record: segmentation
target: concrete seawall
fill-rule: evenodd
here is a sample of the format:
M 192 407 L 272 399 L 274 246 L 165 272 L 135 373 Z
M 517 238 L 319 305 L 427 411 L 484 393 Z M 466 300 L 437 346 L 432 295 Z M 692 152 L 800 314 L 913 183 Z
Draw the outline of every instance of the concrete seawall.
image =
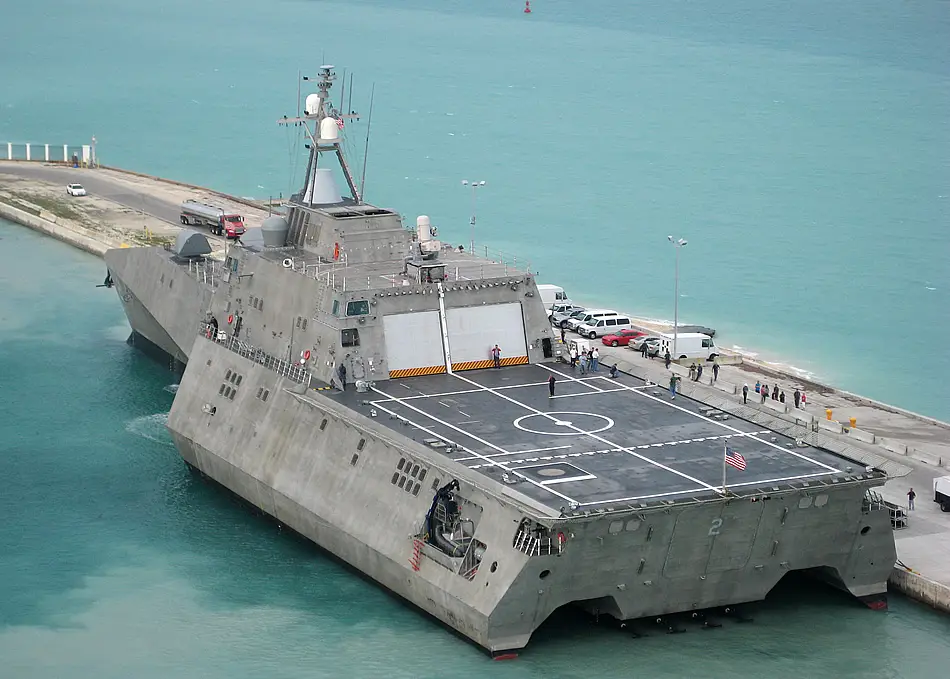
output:
M 889 585 L 909 597 L 946 613 L 950 613 L 950 587 L 927 578 L 915 572 L 906 570 L 899 567 L 895 567 L 888 581 Z
M 111 246 L 67 226 L 56 223 L 57 217 L 41 211 L 38 216 L 0 201 L 0 216 L 60 240 L 92 254 L 102 257 Z

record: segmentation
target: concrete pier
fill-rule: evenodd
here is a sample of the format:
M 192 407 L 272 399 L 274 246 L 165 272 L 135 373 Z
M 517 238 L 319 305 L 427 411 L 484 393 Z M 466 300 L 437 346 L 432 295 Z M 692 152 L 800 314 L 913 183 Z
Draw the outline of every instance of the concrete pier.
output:
M 822 384 L 808 382 L 770 366 L 725 354 L 718 382 L 711 384 L 712 370 L 704 370 L 702 383 L 690 382 L 686 366 L 673 365 L 671 370 L 682 377 L 681 388 L 686 394 L 724 412 L 740 412 L 746 418 L 782 431 L 820 439 L 831 448 L 883 469 L 891 476 L 881 493 L 885 500 L 906 507 L 909 488 L 917 493 L 916 510 L 909 513 L 908 527 L 894 531 L 899 561 L 889 582 L 894 588 L 926 604 L 950 612 L 950 513 L 943 513 L 932 500 L 932 479 L 950 473 L 950 424 Z M 100 256 L 110 248 L 171 242 L 179 231 L 179 204 L 188 199 L 217 203 L 243 214 L 249 227 L 259 226 L 269 213 L 260 204 L 200 187 L 116 169 L 78 169 L 36 162 L 0 161 L 0 215 Z M 670 375 L 660 359 L 649 360 L 623 347 L 613 348 L 599 344 L 602 370 L 616 363 L 620 370 L 665 386 Z M 770 385 L 778 383 L 787 395 L 786 405 L 768 399 L 761 404 L 751 389 L 757 379 Z M 804 386 L 808 396 L 806 409 L 795 409 L 790 399 L 796 385 Z M 65 195 L 66 183 L 81 182 L 91 195 L 77 199 Z M 224 240 L 207 234 L 213 248 L 223 254 Z M 741 404 L 741 385 L 750 385 L 749 404 Z M 644 329 L 653 333 L 657 328 L 644 322 Z M 7 143 L 7 156 L 13 158 L 12 145 Z M 825 411 L 832 410 L 833 420 L 826 419 Z

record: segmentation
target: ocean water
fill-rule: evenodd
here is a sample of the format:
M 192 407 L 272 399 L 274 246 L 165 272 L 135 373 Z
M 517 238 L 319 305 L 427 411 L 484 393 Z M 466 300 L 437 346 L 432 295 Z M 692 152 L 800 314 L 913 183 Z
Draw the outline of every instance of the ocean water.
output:
M 355 74 L 352 107 L 367 115 L 371 86 L 376 94 L 367 166 L 366 196 L 407 216 L 429 214 L 448 242 L 469 241 L 470 194 L 460 179 L 487 180 L 478 198 L 476 240 L 528 260 L 542 281 L 560 283 L 580 301 L 602 303 L 640 315 L 671 318 L 673 303 L 673 252 L 666 235 L 688 238 L 680 272 L 680 319 L 716 326 L 722 342 L 793 364 L 841 387 L 950 420 L 950 354 L 935 338 L 950 335 L 950 127 L 950 14 L 946 2 L 728 0 L 723 3 L 538 0 L 526 17 L 518 0 L 435 0 L 320 2 L 309 0 L 169 0 L 161 2 L 39 0 L 4 8 L 5 35 L 0 44 L 0 71 L 0 140 L 79 144 L 96 134 L 103 161 L 249 196 L 285 195 L 297 188 L 305 161 L 297 134 L 274 123 L 295 108 L 297 71 L 313 74 L 323 61 Z M 362 169 L 366 116 L 348 127 L 348 145 L 355 167 Z
M 0 465 L 0 516 L 0 675 L 5 679 L 77 679 L 294 677 L 427 678 L 492 676 L 510 678 L 810 676 L 862 679 L 936 677 L 950 660 L 950 619 L 897 595 L 885 614 L 869 611 L 847 596 L 807 581 L 784 582 L 765 604 L 748 609 L 755 622 L 670 636 L 643 626 L 648 635 L 637 640 L 567 609 L 544 625 L 519 660 L 499 664 L 434 621 L 359 577 L 308 543 L 253 514 L 219 488 L 188 473 L 164 428 L 175 386 L 167 369 L 124 343 L 127 327 L 114 291 L 95 287 L 104 270 L 101 260 L 0 219 Z
M 581 301 L 597 301 L 645 316 L 672 316 L 673 256 L 667 234 L 690 239 L 680 264 L 680 319 L 716 326 L 723 341 L 787 361 L 842 387 L 950 420 L 950 355 L 936 339 L 950 335 L 950 127 L 950 13 L 946 2 L 727 0 L 723 3 L 535 0 L 530 18 L 517 0 L 371 2 L 172 0 L 164 2 L 38 0 L 4 7 L 0 24 L 0 141 L 77 144 L 96 134 L 104 162 L 259 197 L 296 190 L 305 161 L 298 138 L 273 123 L 296 106 L 296 75 L 329 61 L 356 74 L 353 107 L 366 114 L 374 82 L 375 100 L 367 169 L 366 197 L 406 215 L 429 214 L 448 241 L 469 242 L 470 194 L 460 179 L 487 180 L 478 197 L 476 240 L 529 259 L 542 281 L 560 283 Z M 412 677 L 773 676 L 926 677 L 950 664 L 949 620 L 897 596 L 887 615 L 872 614 L 825 590 L 790 582 L 755 613 L 755 624 L 633 640 L 566 613 L 544 627 L 518 662 L 490 664 L 478 650 L 305 544 L 252 515 L 221 491 L 187 475 L 163 426 L 176 388 L 166 370 L 124 344 L 128 329 L 114 292 L 93 287 L 103 276 L 101 261 L 16 226 L 0 222 L 0 471 L 6 481 L 0 507 L 0 677 Z M 366 117 L 348 127 L 350 158 L 362 167 Z

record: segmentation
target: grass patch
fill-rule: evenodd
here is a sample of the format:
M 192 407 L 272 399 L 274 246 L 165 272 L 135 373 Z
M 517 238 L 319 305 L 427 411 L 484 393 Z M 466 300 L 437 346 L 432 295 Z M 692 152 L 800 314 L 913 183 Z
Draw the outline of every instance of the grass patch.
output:
M 27 193 L 15 191 L 9 191 L 9 193 L 14 199 L 18 199 L 29 202 L 54 215 L 60 218 L 66 219 L 78 222 L 83 222 L 84 215 L 70 205 L 65 204 L 63 200 L 48 197 L 43 195 Z

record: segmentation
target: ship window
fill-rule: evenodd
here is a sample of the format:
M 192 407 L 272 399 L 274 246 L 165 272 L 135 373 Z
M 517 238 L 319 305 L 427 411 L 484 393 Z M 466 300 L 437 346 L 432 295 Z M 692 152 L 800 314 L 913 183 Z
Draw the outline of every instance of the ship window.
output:
M 219 395 L 222 395 L 224 391 L 226 385 L 222 384 L 219 389 Z
M 400 458 L 400 459 L 397 465 L 397 470 L 402 471 L 405 465 L 406 461 L 404 458 Z
M 799 504 L 799 509 L 804 509 L 808 508 L 812 505 L 812 501 L 813 501 L 811 496 L 805 496 L 800 499 Z
M 225 379 L 229 381 L 232 375 L 232 371 L 231 370 L 227 370 Z
M 232 272 L 237 272 L 239 264 L 239 263 L 238 259 L 234 258 L 230 258 L 230 268 Z
M 298 328 L 298 330 L 301 326 L 301 317 L 297 317 L 296 320 L 296 328 Z
M 170 279 L 169 282 L 169 288 L 171 289 L 173 286 L 174 279 Z
M 424 480 L 426 475 L 426 471 L 425 469 L 421 469 L 418 478 L 419 482 Z
M 626 531 L 635 531 L 639 529 L 641 525 L 641 521 L 636 519 L 631 519 L 633 520 L 628 521 L 626 525 Z
M 238 387 L 241 384 L 243 377 L 242 375 L 238 375 L 237 377 L 236 384 Z
M 391 484 L 395 485 L 397 482 L 399 478 L 399 473 L 397 472 L 395 473 L 394 473 L 391 480 Z
M 420 490 L 420 484 L 416 483 L 413 488 L 412 495 L 417 496 Z
M 229 399 L 233 401 L 236 394 L 236 390 L 232 389 L 230 395 L 229 394 Z
M 432 490 L 438 490 L 439 486 L 440 479 L 436 477 L 433 481 L 432 486 L 431 485 Z
M 398 487 L 403 490 L 406 481 L 406 477 L 401 475 L 398 483 Z
M 359 458 L 359 454 L 354 454 L 352 457 L 350 462 L 351 466 L 355 466 L 357 463 Z
M 821 507 L 827 504 L 829 498 L 827 494 L 821 494 L 816 497 L 814 503 L 815 507 Z
M 365 445 L 365 439 L 361 438 L 359 442 L 358 441 L 357 449 L 358 451 L 362 451 Z
M 346 312 L 346 316 L 353 316 L 369 314 L 369 304 L 368 300 L 357 300 L 355 301 L 351 301 L 347 303 Z
M 258 310 L 261 311 L 263 310 L 263 301 L 264 300 L 260 299 L 258 301 Z
M 260 399 L 262 395 L 264 389 L 259 387 L 257 394 L 257 398 Z
M 231 303 L 229 300 L 226 307 L 226 312 L 230 312 L 231 308 Z
M 419 465 L 417 464 L 415 465 L 414 465 L 412 470 L 411 472 L 411 476 L 415 478 L 417 476 L 419 469 Z
M 360 345 L 358 329 L 354 328 L 350 329 L 343 329 L 341 332 L 341 343 L 343 347 L 352 347 Z
M 269 390 L 265 390 L 263 395 L 262 400 L 266 402 L 267 399 L 269 395 Z
M 614 521 L 609 524 L 608 530 L 610 534 L 618 534 L 623 530 L 624 526 L 624 521 Z
M 328 421 L 328 420 L 324 418 L 321 423 L 320 426 L 320 431 L 324 431 L 327 425 Z
M 302 321 L 302 329 L 306 331 L 307 327 L 308 322 L 306 318 L 303 318 Z
M 339 312 L 340 304 L 339 300 L 334 299 L 332 307 L 332 314 L 337 316 Z

